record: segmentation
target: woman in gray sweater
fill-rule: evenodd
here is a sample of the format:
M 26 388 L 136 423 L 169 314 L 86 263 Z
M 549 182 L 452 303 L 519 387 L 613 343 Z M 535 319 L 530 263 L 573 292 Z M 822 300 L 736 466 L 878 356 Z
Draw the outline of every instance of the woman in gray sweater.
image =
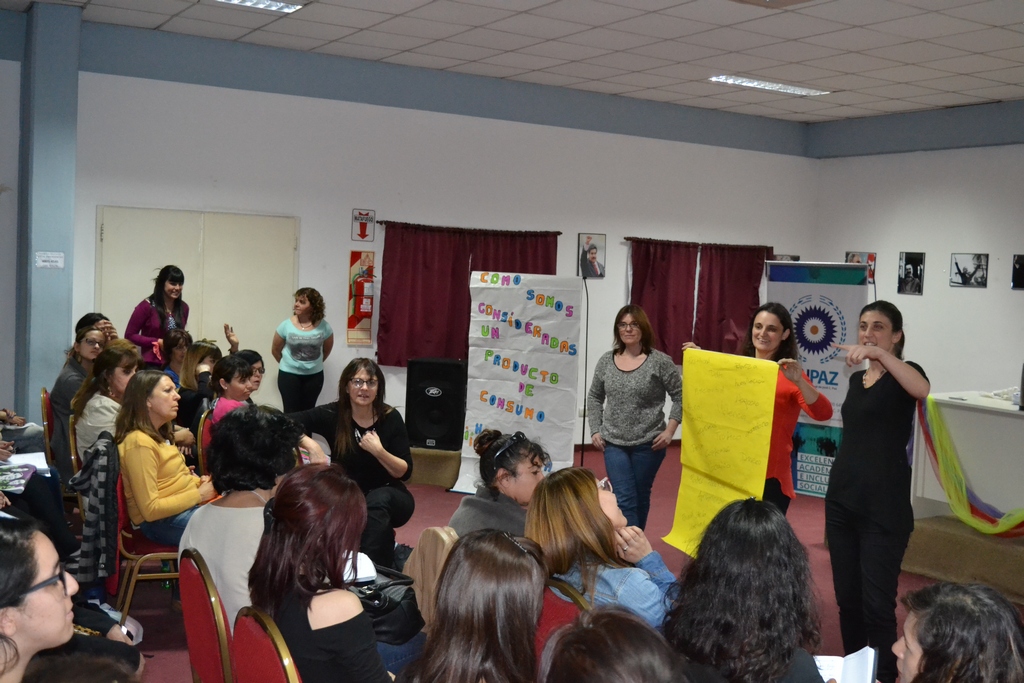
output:
M 538 483 L 542 480 L 551 463 L 549 456 L 540 445 L 527 439 L 523 433 L 503 434 L 499 430 L 486 429 L 476 436 L 473 446 L 480 457 L 481 482 L 475 495 L 464 497 L 448 524 L 461 537 L 475 530 L 492 529 L 507 532 L 515 536 L 524 536 L 526 508 Z
M 653 332 L 646 314 L 639 306 L 628 305 L 620 309 L 615 320 L 613 350 L 606 353 L 598 360 L 588 397 L 587 408 L 594 447 L 604 452 L 605 467 L 628 525 L 645 528 L 650 505 L 651 488 L 666 451 L 681 421 L 682 403 L 682 387 L 680 371 L 668 355 L 653 348 Z M 672 399 L 672 405 L 667 425 L 664 412 L 666 394 Z

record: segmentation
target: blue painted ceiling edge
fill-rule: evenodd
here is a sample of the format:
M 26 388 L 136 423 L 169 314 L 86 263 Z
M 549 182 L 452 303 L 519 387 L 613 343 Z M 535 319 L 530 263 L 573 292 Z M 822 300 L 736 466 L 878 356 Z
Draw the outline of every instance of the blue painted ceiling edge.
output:
M 414 109 L 821 159 L 1024 143 L 1024 101 L 1016 101 L 808 124 L 478 76 L 289 50 L 157 31 L 82 22 L 80 66 L 82 71 Z M 0 59 L 20 61 L 24 52 L 25 14 L 0 10 Z

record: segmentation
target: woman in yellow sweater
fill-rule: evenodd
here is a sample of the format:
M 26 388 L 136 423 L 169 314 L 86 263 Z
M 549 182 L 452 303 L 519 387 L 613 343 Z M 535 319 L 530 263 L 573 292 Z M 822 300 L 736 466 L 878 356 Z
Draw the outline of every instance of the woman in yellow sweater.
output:
M 216 493 L 209 477 L 196 477 L 173 442 L 173 420 L 177 414 L 179 396 L 170 377 L 157 370 L 144 370 L 137 373 L 128 383 L 116 423 L 116 436 L 120 457 L 121 472 L 130 520 L 147 538 L 158 543 L 177 546 L 190 517 L 198 506 L 214 498 Z

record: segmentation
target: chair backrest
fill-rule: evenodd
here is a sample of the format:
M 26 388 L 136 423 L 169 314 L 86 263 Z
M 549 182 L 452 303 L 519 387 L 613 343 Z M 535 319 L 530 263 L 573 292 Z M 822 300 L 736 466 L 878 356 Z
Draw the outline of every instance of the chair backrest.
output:
M 232 668 L 230 656 L 230 635 L 227 628 L 228 620 L 224 607 L 207 565 L 199 551 L 189 547 L 182 552 L 179 564 L 180 592 L 190 663 L 194 672 L 203 683 L 232 683 Z
M 458 539 L 456 532 L 450 527 L 428 527 L 421 534 L 415 548 L 410 555 L 402 571 L 414 579 L 414 588 L 416 592 L 417 602 L 427 630 L 431 627 L 435 612 L 436 592 L 438 581 L 447 556 Z
M 236 683 L 301 683 L 301 679 L 286 643 L 280 631 L 270 616 L 254 607 L 250 606 L 241 608 L 235 621 L 231 649 Z
M 208 474 L 206 455 L 207 448 L 213 436 L 208 433 L 209 429 L 208 420 L 212 413 L 212 410 L 207 410 L 202 413 L 199 422 L 196 437 L 196 448 L 198 468 L 200 476 Z
M 77 474 L 81 469 L 82 462 L 78 452 L 77 445 L 76 425 L 77 421 L 76 417 L 73 413 L 69 418 L 69 440 L 71 456 L 71 461 L 73 473 Z
M 45 455 L 47 463 L 52 467 L 53 463 L 51 448 L 51 440 L 54 428 L 54 417 L 50 400 L 50 395 L 46 387 L 41 388 L 41 409 L 43 425 L 43 432 Z
M 535 637 L 535 646 L 536 656 L 539 662 L 544 646 L 551 635 L 557 628 L 570 623 L 581 613 L 581 608 L 575 603 L 564 600 L 556 595 L 552 586 L 549 582 L 544 591 L 544 597 L 542 610 Z

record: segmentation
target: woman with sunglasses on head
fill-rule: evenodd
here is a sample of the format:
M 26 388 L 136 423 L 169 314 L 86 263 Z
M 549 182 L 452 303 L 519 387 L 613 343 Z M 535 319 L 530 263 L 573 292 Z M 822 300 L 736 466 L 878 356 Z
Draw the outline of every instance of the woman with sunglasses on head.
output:
M 186 328 L 190 307 L 181 299 L 185 276 L 179 267 L 172 265 L 165 265 L 154 280 L 154 289 L 151 295 L 136 306 L 125 330 L 125 337 L 140 347 L 143 359 L 149 367 L 158 369 L 162 367 L 161 357 L 165 355 L 163 348 L 163 336 L 169 330 Z
M 415 501 L 403 482 L 412 475 L 412 460 L 407 432 L 401 415 L 385 402 L 385 378 L 379 366 L 370 358 L 356 358 L 346 366 L 340 377 L 337 401 L 290 415 L 302 428 L 306 435 L 317 433 L 332 443 L 331 460 L 343 466 L 345 471 L 359 486 L 366 498 L 367 521 L 360 549 L 376 563 L 389 568 L 394 567 L 395 529 L 409 522 L 415 507 Z
M 620 309 L 615 318 L 613 350 L 606 353 L 598 361 L 588 396 L 587 405 L 593 445 L 604 452 L 605 469 L 615 488 L 622 511 L 631 526 L 645 528 L 649 510 L 651 488 L 666 451 L 681 421 L 682 411 L 682 386 L 679 370 L 668 355 L 653 348 L 653 332 L 646 314 L 640 306 L 628 305 Z M 664 407 L 666 394 L 673 402 L 666 426 Z
M 474 496 L 464 497 L 448 524 L 460 537 L 479 529 L 493 529 L 521 536 L 525 533 L 526 508 L 538 483 L 544 478 L 545 469 L 550 467 L 550 458 L 540 445 L 527 439 L 523 433 L 503 434 L 499 430 L 488 429 L 475 436 L 473 445 L 480 458 L 481 481 Z
M 741 355 L 774 362 L 779 366 L 766 478 L 762 499 L 773 503 L 785 514 L 795 494 L 792 477 L 791 462 L 793 447 L 793 435 L 801 410 L 816 421 L 830 420 L 833 413 L 831 402 L 813 387 L 801 366 L 791 317 L 788 310 L 779 303 L 769 302 L 759 307 L 752 319 L 740 351 Z M 683 344 L 683 351 L 701 348 L 690 342 Z
M 325 319 L 325 303 L 320 293 L 315 288 L 305 287 L 296 291 L 292 316 L 281 323 L 274 334 L 271 350 L 274 357 L 279 363 L 278 386 L 286 413 L 312 409 L 316 404 L 322 389 L 324 380 L 323 364 L 331 353 L 334 342 L 333 330 Z
M 638 615 L 655 628 L 660 628 L 668 607 L 667 592 L 675 580 L 659 554 L 653 550 L 643 531 L 627 522 L 619 508 L 608 480 L 597 481 L 590 469 L 566 468 L 553 473 L 537 485 L 527 511 L 526 536 L 541 545 L 549 574 L 566 581 L 584 595 L 594 606 L 618 605 Z
M 31 520 L 14 519 L 0 516 L 0 683 L 19 683 L 30 660 L 40 651 L 59 646 L 70 640 L 73 634 L 72 596 L 78 591 L 78 585 L 73 576 L 66 574 L 53 545 Z
M 867 362 L 867 369 L 851 374 L 848 393 L 842 407 L 843 440 L 831 470 L 825 505 L 825 524 L 844 649 L 849 654 L 869 645 L 879 649 L 878 681 L 894 683 L 897 675 L 896 658 L 890 649 L 897 639 L 896 600 L 902 561 L 914 524 L 910 495 L 911 471 L 907 455 L 917 401 L 928 397 L 930 384 L 920 365 L 902 360 L 905 340 L 902 315 L 897 307 L 887 301 L 875 301 L 861 310 L 857 345 L 842 345 L 849 368 Z

